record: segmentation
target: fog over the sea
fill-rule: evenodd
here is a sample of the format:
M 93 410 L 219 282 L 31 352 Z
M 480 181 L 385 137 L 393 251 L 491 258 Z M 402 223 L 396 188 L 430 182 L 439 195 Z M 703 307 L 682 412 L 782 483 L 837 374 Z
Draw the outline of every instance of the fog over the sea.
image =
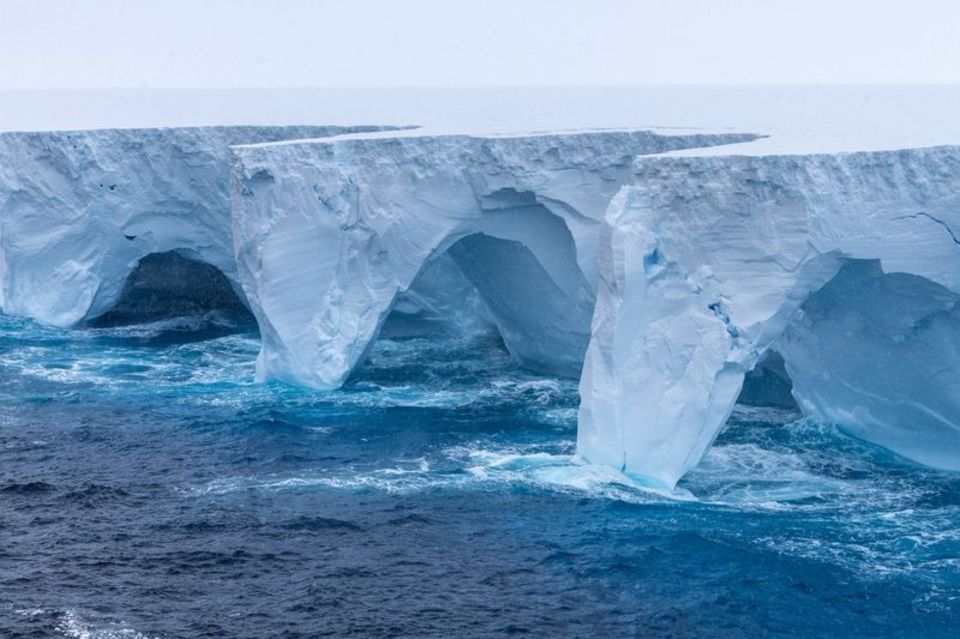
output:
M 450 86 L 617 86 L 653 84 L 960 83 L 960 3 L 950 0 L 803 0 L 489 0 L 468 2 L 445 0 L 280 0 L 268 2 L 261 0 L 4 0 L 0 22 L 0 90 L 127 87 L 160 88 Z

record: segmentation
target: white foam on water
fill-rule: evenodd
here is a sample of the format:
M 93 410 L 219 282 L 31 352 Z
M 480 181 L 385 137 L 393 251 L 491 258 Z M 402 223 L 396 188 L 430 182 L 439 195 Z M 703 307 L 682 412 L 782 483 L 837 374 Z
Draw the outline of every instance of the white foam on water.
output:
M 150 637 L 128 626 L 125 622 L 95 623 L 81 616 L 79 612 L 73 609 L 69 609 L 64 612 L 62 619 L 57 628 L 64 636 L 73 639 L 151 639 Z
M 0 353 L 0 364 L 30 376 L 84 388 L 95 382 L 107 392 L 166 393 L 171 401 L 192 406 L 220 406 L 241 411 L 279 404 L 286 411 L 318 411 L 323 415 L 356 413 L 358 408 L 406 407 L 450 410 L 468 406 L 510 406 L 528 419 L 546 426 L 535 443 L 503 441 L 503 435 L 493 435 L 416 457 L 396 458 L 373 468 L 365 466 L 306 469 L 292 473 L 220 478 L 200 485 L 183 487 L 180 493 L 189 498 L 220 497 L 247 491 L 329 490 L 410 493 L 438 490 L 463 491 L 501 491 L 524 485 L 560 495 L 642 505 L 687 504 L 739 514 L 785 513 L 803 516 L 804 524 L 762 534 L 749 541 L 778 553 L 824 562 L 877 578 L 920 571 L 960 573 L 960 506 L 929 506 L 945 480 L 943 473 L 898 465 L 831 426 L 800 419 L 789 411 L 737 406 L 729 428 L 743 430 L 725 435 L 675 492 L 658 492 L 607 467 L 591 465 L 574 454 L 573 430 L 577 417 L 575 381 L 539 377 L 516 369 L 505 355 L 475 360 L 443 359 L 437 346 L 410 341 L 377 343 L 373 364 L 379 376 L 393 368 L 429 362 L 429 375 L 420 383 L 375 383 L 362 380 L 340 391 L 319 393 L 272 384 L 253 384 L 253 367 L 259 342 L 251 336 L 237 335 L 146 350 L 121 344 L 94 347 L 103 336 L 150 339 L 178 325 L 164 322 L 116 329 L 82 329 L 72 334 L 2 317 L 0 338 L 9 337 L 14 347 Z M 63 615 L 63 635 L 93 639 L 136 638 L 144 636 L 119 623 L 93 624 L 77 611 Z M 335 432 L 319 420 L 305 429 L 322 436 Z M 461 376 L 452 382 L 448 370 Z
M 34 619 L 39 617 L 52 616 L 58 618 L 55 629 L 59 634 L 70 639 L 155 639 L 150 636 L 142 633 L 130 627 L 126 622 L 106 620 L 94 621 L 76 609 L 46 609 L 38 607 L 27 607 L 25 608 L 13 608 L 12 612 L 21 618 Z
M 381 468 L 343 472 L 323 471 L 293 476 L 234 477 L 217 479 L 199 486 L 186 488 L 182 492 L 189 496 L 220 496 L 247 490 L 274 491 L 322 488 L 348 490 L 374 490 L 392 493 L 407 493 L 438 489 L 473 490 L 498 490 L 508 486 L 527 485 L 551 491 L 635 503 L 650 503 L 658 501 L 689 501 L 695 498 L 686 491 L 659 491 L 633 481 L 615 470 L 605 466 L 594 465 L 571 453 L 531 452 L 532 447 L 489 448 L 479 445 L 444 448 L 440 464 L 424 458 L 394 460 L 393 464 Z

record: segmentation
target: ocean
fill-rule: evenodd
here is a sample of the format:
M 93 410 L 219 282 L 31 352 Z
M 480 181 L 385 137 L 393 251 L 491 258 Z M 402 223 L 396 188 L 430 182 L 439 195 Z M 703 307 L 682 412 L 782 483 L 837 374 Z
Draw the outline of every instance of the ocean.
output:
M 577 382 L 531 373 L 517 367 L 496 337 L 379 339 L 368 360 L 341 391 L 323 392 L 253 382 L 259 342 L 255 324 L 215 312 L 129 326 L 62 330 L 0 315 L 0 638 L 133 638 L 408 637 L 955 637 L 960 619 L 960 475 L 926 469 L 846 436 L 838 426 L 812 423 L 790 410 L 740 406 L 703 463 L 670 494 L 652 492 L 611 470 L 592 466 L 575 456 Z

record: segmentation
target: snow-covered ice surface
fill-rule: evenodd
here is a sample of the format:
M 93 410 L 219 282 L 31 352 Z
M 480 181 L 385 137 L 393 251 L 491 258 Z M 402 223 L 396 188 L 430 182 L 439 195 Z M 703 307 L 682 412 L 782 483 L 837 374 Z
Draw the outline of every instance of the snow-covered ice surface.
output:
M 867 86 L 785 87 L 674 87 L 627 88 L 371 89 L 330 89 L 170 91 L 115 90 L 111 91 L 0 93 L 0 130 L 31 130 L 230 125 L 420 125 L 427 134 L 482 134 L 630 128 L 710 132 L 751 131 L 772 136 L 768 141 L 736 147 L 736 153 L 826 153 L 960 144 L 960 122 L 956 116 L 960 101 L 960 87 L 871 87 Z

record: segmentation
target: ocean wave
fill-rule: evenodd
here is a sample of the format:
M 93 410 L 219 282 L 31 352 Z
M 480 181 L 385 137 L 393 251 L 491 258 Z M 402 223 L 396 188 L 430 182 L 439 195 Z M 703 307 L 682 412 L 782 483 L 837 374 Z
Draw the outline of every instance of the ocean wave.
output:
M 41 628 L 45 627 L 68 639 L 159 639 L 135 630 L 123 621 L 90 615 L 74 608 L 58 609 L 48 609 L 37 607 L 21 607 L 5 606 L 12 614 L 24 620 L 37 622 Z M 38 634 L 30 636 L 41 636 Z

